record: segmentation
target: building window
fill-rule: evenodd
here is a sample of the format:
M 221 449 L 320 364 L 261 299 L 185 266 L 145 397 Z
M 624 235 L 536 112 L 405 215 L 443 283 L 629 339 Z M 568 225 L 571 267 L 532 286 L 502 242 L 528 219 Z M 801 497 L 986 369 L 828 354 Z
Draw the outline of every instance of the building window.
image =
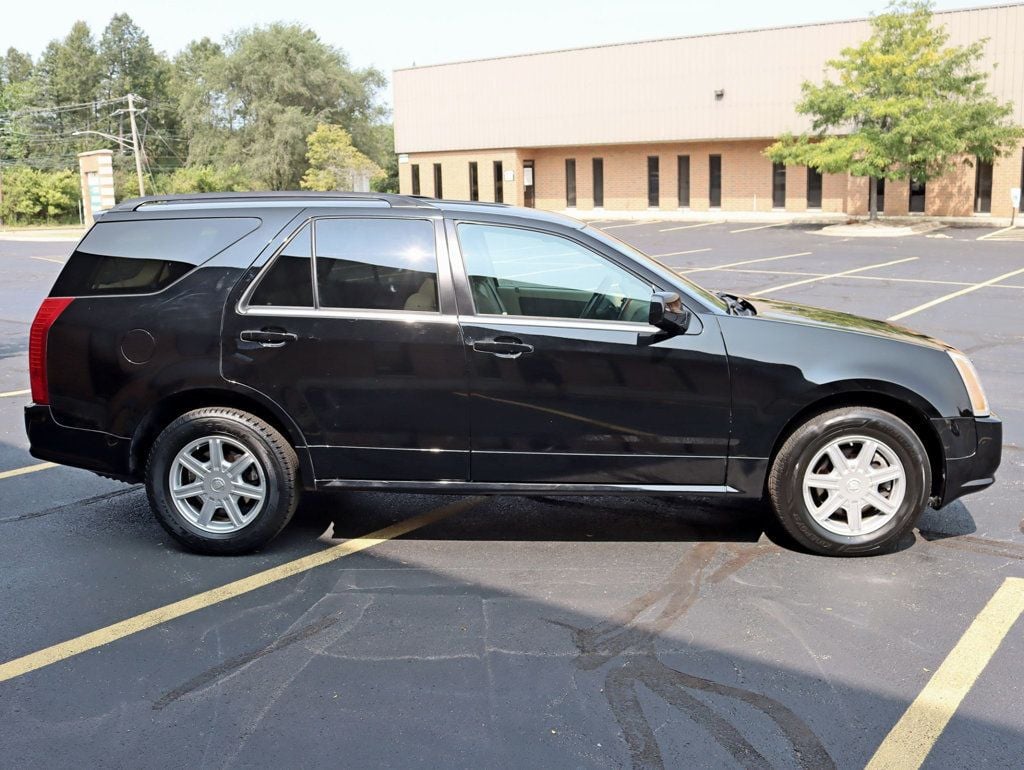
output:
M 991 162 L 984 162 L 976 158 L 975 204 L 974 209 L 975 213 L 982 213 L 986 214 L 991 213 L 992 192 L 993 178 L 993 166 Z
M 503 203 L 503 165 L 502 161 L 493 161 L 494 193 L 494 202 Z
M 911 180 L 910 184 L 909 203 L 909 211 L 912 213 L 923 213 L 925 210 L 926 188 L 925 182 L 920 182 Z
M 677 186 L 678 204 L 680 208 L 685 208 L 690 206 L 690 155 L 679 155 L 677 158 Z
M 885 178 L 878 178 L 875 180 L 876 190 L 876 207 L 878 212 L 884 212 L 885 208 Z
M 603 158 L 593 158 L 592 162 L 593 180 L 593 204 L 595 208 L 602 208 L 604 205 L 604 189 L 603 162 Z
M 567 158 L 565 161 L 566 201 L 566 206 L 573 209 L 576 205 L 576 162 L 574 158 Z
M 420 168 L 418 164 L 411 165 L 412 195 L 420 195 Z
M 722 170 L 721 155 L 714 154 L 709 156 L 709 205 L 713 208 L 717 208 L 721 206 L 721 192 Z
M 773 163 L 772 168 L 772 204 L 773 208 L 785 208 L 786 196 L 786 166 L 781 163 Z
M 442 167 L 440 163 L 433 163 L 433 173 L 434 197 L 438 199 L 443 198 L 442 181 Z
M 822 206 L 822 174 L 817 169 L 811 168 L 807 168 L 807 191 L 806 195 L 807 201 L 807 207 L 810 209 L 820 209 Z
M 659 156 L 648 156 L 647 161 L 647 173 L 648 203 L 649 207 L 655 208 L 659 206 L 660 202 Z
M 469 196 L 471 201 L 479 201 L 478 162 L 469 162 Z

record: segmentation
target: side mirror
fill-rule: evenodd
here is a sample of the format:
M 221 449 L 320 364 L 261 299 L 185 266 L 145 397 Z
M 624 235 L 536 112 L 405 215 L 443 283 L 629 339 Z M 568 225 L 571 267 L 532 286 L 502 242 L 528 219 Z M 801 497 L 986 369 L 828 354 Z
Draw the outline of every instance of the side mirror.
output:
M 652 296 L 648 318 L 649 324 L 658 328 L 664 333 L 661 339 L 685 333 L 689 325 L 691 314 L 682 304 L 677 292 L 655 292 Z

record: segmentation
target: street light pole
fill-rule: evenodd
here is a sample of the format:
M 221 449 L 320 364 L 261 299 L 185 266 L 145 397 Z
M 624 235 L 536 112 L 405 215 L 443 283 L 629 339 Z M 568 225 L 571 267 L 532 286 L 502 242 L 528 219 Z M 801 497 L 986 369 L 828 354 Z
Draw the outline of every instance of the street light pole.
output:
M 134 95 L 130 92 L 127 96 L 128 110 L 132 135 L 132 141 L 140 197 L 145 195 L 139 137 L 135 116 Z

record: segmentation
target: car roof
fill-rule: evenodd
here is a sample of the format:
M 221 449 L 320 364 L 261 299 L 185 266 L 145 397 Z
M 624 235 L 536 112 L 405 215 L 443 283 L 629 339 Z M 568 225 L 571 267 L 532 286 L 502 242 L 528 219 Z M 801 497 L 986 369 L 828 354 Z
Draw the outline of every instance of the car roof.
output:
M 266 192 L 223 192 L 156 195 L 133 198 L 121 202 L 108 211 L 120 213 L 176 209 L 211 210 L 227 208 L 246 208 L 335 206 L 349 208 L 404 208 L 438 210 L 454 216 L 495 215 L 507 214 L 512 217 L 578 228 L 584 226 L 580 221 L 564 215 L 501 203 L 445 200 L 420 196 L 372 193 L 294 191 L 270 191 Z

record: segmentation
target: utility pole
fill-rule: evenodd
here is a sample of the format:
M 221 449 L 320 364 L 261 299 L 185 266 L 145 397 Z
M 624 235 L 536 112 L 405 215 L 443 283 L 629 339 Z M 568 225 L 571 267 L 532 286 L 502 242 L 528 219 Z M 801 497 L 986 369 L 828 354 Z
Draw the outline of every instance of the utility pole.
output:
M 145 195 L 141 156 L 141 150 L 136 121 L 135 117 L 134 94 L 128 92 L 127 99 L 129 116 L 132 135 L 132 142 L 140 197 Z

